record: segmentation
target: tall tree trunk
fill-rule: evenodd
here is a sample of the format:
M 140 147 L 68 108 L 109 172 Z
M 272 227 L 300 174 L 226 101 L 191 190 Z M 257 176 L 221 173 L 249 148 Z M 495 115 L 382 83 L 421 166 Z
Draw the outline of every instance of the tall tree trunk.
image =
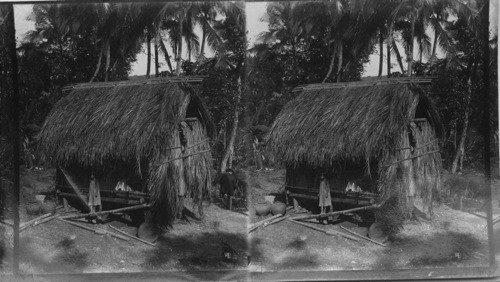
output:
M 423 57 L 423 44 L 421 40 L 420 39 L 419 46 L 419 62 L 422 63 Z
M 408 76 L 410 77 L 412 76 L 413 66 L 413 55 L 414 45 L 415 25 L 416 16 L 417 15 L 413 14 L 411 20 L 411 41 L 409 46 L 408 59 Z
M 432 51 L 430 59 L 430 65 L 432 66 L 436 60 L 436 49 L 438 38 L 438 33 L 439 32 L 435 31 L 435 35 L 434 37 Z
M 254 158 L 257 171 L 263 169 L 263 162 L 262 155 L 259 149 L 259 143 L 256 137 L 253 137 L 252 144 L 253 151 L 254 153 Z
M 239 120 L 239 108 L 241 100 L 242 90 L 242 80 L 240 74 L 237 81 L 238 86 L 237 89 L 238 89 L 235 103 L 233 111 L 233 122 L 229 141 L 224 153 L 221 163 L 220 170 L 223 174 L 227 168 L 232 168 L 232 163 L 230 162 L 234 149 L 234 145 L 237 133 L 238 126 Z
M 401 73 L 404 74 L 404 67 L 401 55 L 397 46 L 394 39 L 392 41 L 392 47 L 396 55 L 397 60 L 401 70 Z
M 158 49 L 158 39 L 156 36 L 154 45 L 155 61 L 155 77 L 159 77 L 160 73 L 159 72 L 159 66 Z
M 200 52 L 200 57 L 204 57 L 204 53 L 206 37 L 206 24 L 205 22 L 202 26 L 202 42 Z
M 14 225 L 13 226 L 13 262 L 12 269 L 15 276 L 19 275 L 20 243 L 20 233 L 19 229 L 20 221 L 19 213 L 20 199 L 20 188 L 19 177 L 20 173 L 19 166 L 20 166 L 19 151 L 20 136 L 18 127 L 19 123 L 19 78 L 16 45 L 15 30 L 14 13 L 13 4 L 8 4 L 6 21 L 8 37 L 8 49 L 11 67 L 12 89 L 12 109 L 12 120 L 14 125 L 15 125 L 12 133 L 13 149 L 13 154 L 12 158 L 14 171 L 13 180 L 13 199 L 12 208 Z
M 383 67 L 383 53 L 384 55 L 383 48 L 383 39 L 382 28 L 379 28 L 379 52 L 380 50 L 379 57 L 379 70 L 378 77 L 380 78 L 382 77 Z
M 109 38 L 106 42 L 106 57 L 105 74 L 105 81 L 107 82 L 109 78 L 110 66 L 110 58 L 111 60 L 110 51 L 110 45 Z
M 103 53 L 104 53 L 105 45 L 103 44 L 100 49 L 100 51 L 98 60 L 97 64 L 96 69 L 90 81 L 91 82 L 93 82 L 97 76 L 99 72 L 101 64 Z
M 340 42 L 339 47 L 338 58 L 339 56 L 338 63 L 337 78 L 337 82 L 338 84 L 341 80 L 341 74 L 343 59 L 343 47 L 342 42 Z
M 330 65 L 327 73 L 325 77 L 322 82 L 323 83 L 325 83 L 329 77 L 330 77 L 333 70 L 335 58 L 337 54 L 337 48 L 338 47 L 334 46 L 333 51 L 331 58 Z
M 390 23 L 388 31 L 386 47 L 388 49 L 386 50 L 387 56 L 387 77 L 390 78 L 391 76 L 391 50 L 390 52 L 391 47 L 391 43 L 393 39 L 392 30 L 392 23 Z
M 176 75 L 180 75 L 181 71 L 182 55 L 182 39 L 183 29 L 184 15 L 184 11 L 180 11 L 179 18 L 179 27 L 178 42 L 177 61 L 176 71 Z
M 469 110 L 472 93 L 472 78 L 470 74 L 467 82 L 468 90 L 466 100 L 464 107 L 464 119 L 460 136 L 458 147 L 454 155 L 451 169 L 451 173 L 454 174 L 457 172 L 457 169 L 460 158 L 464 155 L 465 143 L 468 129 L 469 121 Z
M 192 46 L 191 42 L 192 43 L 190 39 L 188 41 L 187 39 L 187 44 L 188 58 L 188 62 L 191 62 L 192 54 Z
M 150 78 L 151 60 L 151 31 L 149 27 L 148 26 L 147 33 L 147 63 L 146 78 Z
M 430 59 L 430 65 L 432 66 L 436 60 L 436 51 L 438 39 L 439 35 L 437 30 L 435 30 L 434 38 L 433 43 L 432 51 Z M 439 22 L 441 18 L 439 12 L 436 16 L 437 21 Z
M 159 36 L 158 40 L 163 53 L 164 53 L 165 57 L 165 61 L 166 61 L 170 71 L 172 73 L 173 71 L 171 63 L 169 54 L 165 45 L 160 35 L 157 36 Z

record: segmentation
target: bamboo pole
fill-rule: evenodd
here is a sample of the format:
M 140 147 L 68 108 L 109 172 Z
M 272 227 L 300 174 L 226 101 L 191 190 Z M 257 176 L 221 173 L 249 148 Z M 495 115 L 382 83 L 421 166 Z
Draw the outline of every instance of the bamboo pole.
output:
M 33 226 L 34 227 L 38 225 L 52 220 L 58 217 L 56 216 L 58 215 L 55 215 L 51 216 L 47 218 L 41 220 L 34 223 Z
M 262 228 L 264 228 L 270 225 L 277 223 L 290 217 L 289 215 L 280 217 L 277 218 L 267 222 L 260 226 Z
M 386 247 L 386 245 L 382 243 L 376 241 L 364 236 L 359 234 L 344 227 L 340 225 L 339 226 L 340 228 L 356 236 L 371 242 L 376 244 L 382 246 Z
M 89 216 L 95 216 L 107 214 L 111 213 L 127 211 L 145 209 L 150 207 L 150 204 L 141 204 L 143 205 L 138 205 L 130 207 L 121 208 L 117 209 L 104 211 L 91 213 L 76 215 L 59 217 L 62 219 L 68 220 L 69 219 L 74 219 L 83 218 Z
M 417 150 L 428 146 L 429 145 L 431 145 L 437 142 L 438 140 L 439 142 L 439 139 L 435 139 L 431 141 L 421 145 L 413 149 Z M 410 149 L 413 147 L 405 147 L 401 148 L 397 148 L 396 150 L 401 150 Z
M 359 211 L 368 210 L 378 209 L 380 206 L 380 204 L 375 204 L 373 205 L 356 208 L 340 211 L 331 212 L 327 213 L 311 215 L 296 217 L 291 218 L 291 219 L 296 220 L 315 219 L 313 218 L 327 217 L 335 215 L 342 214 Z
M 206 138 L 198 142 L 186 147 L 186 149 L 190 149 L 196 146 L 206 142 L 207 141 L 209 141 L 209 138 Z M 181 149 L 184 147 L 182 146 L 174 146 L 176 147 L 171 147 L 164 149 L 167 150 L 177 149 Z
M 118 232 L 126 236 L 139 241 L 148 245 L 152 246 L 156 246 L 155 244 L 144 240 L 137 237 L 129 234 L 117 228 L 112 226 L 113 225 L 109 225 L 109 227 Z
M 162 163 L 154 164 L 154 166 L 158 166 L 166 164 L 179 159 L 187 158 L 187 157 L 203 153 L 209 152 L 212 150 L 205 150 L 201 151 L 189 154 L 179 157 L 163 162 Z
M 437 150 L 435 150 L 433 151 L 427 152 L 422 154 L 416 155 L 405 159 L 399 160 L 390 164 L 385 165 L 382 167 L 386 168 L 401 162 L 411 160 L 415 158 L 417 158 L 426 155 L 434 153 L 438 153 L 441 151 Z
M 89 211 L 91 210 L 91 209 L 85 197 L 78 187 L 76 183 L 74 183 L 71 177 L 66 171 L 61 168 L 59 168 L 67 183 L 71 185 L 70 186 L 78 197 L 77 199 L 78 199 L 85 208 Z
M 354 241 L 358 242 L 360 241 L 356 238 L 348 234 L 343 233 L 338 231 L 332 230 L 324 230 L 320 228 L 295 220 L 293 218 L 289 218 L 290 221 L 297 224 L 307 227 L 314 230 L 322 232 L 328 235 L 335 236 L 342 236 L 349 239 Z
M 0 224 L 4 225 L 8 227 L 13 227 L 13 223 L 5 221 L 1 221 L 0 219 Z
M 50 216 L 53 213 L 48 213 L 46 214 L 45 214 L 36 218 L 26 222 L 20 225 L 19 229 L 20 231 L 25 229 L 26 228 L 30 225 L 40 220 Z
M 60 216 L 58 219 L 71 225 L 73 225 L 89 231 L 93 232 L 97 234 L 104 235 L 108 234 L 112 236 L 125 241 L 129 241 L 129 239 L 125 237 L 103 229 L 98 228 L 96 229 L 91 228 L 77 223 L 62 219 Z
M 273 216 L 260 221 L 254 224 L 250 227 L 248 228 L 248 232 L 250 232 L 254 230 L 261 225 L 267 222 L 282 216 L 282 214 L 278 214 Z

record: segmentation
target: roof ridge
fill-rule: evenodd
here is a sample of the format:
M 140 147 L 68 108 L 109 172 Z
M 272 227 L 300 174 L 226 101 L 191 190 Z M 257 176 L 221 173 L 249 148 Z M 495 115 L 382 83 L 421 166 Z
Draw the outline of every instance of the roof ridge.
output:
M 341 83 L 319 83 L 300 85 L 293 89 L 292 92 L 296 92 L 301 91 L 307 89 L 309 90 L 314 89 L 332 89 L 350 87 L 356 87 L 378 85 L 399 84 L 422 83 L 429 83 L 437 77 L 399 77 L 397 78 L 386 78 L 374 80 L 366 81 L 343 82 Z
M 209 76 L 172 76 L 170 77 L 165 77 L 146 79 L 138 79 L 118 81 L 102 82 L 92 82 L 71 84 L 64 87 L 63 90 L 64 91 L 75 89 L 98 88 L 103 87 L 126 86 L 140 85 L 155 84 L 160 84 L 173 82 L 177 83 L 178 82 L 199 83 L 203 81 L 203 80 Z

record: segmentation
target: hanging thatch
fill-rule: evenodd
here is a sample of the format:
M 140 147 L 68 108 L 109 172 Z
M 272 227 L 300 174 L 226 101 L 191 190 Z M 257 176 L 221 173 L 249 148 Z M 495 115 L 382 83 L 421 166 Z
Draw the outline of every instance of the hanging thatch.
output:
M 69 93 L 56 104 L 47 118 L 39 136 L 41 147 L 47 156 L 51 157 L 58 166 L 95 172 L 100 171 L 104 174 L 114 168 L 126 166 L 132 167 L 147 185 L 147 189 L 141 188 L 152 195 L 153 203 L 151 210 L 152 220 L 161 223 L 170 223 L 178 210 L 178 197 L 181 193 L 186 194 L 191 193 L 199 200 L 203 189 L 208 189 L 211 182 L 207 178 L 211 169 L 211 156 L 207 137 L 213 136 L 214 126 L 204 105 L 191 86 L 181 81 L 163 80 L 154 80 L 143 82 L 98 83 L 77 85 L 71 88 Z M 203 144 L 196 146 L 193 150 L 202 149 L 206 151 L 193 157 L 184 157 L 187 150 L 181 146 L 187 147 L 203 139 Z M 197 132 L 183 132 L 181 124 L 194 124 L 198 124 Z M 196 176 L 184 177 L 182 171 L 196 171 L 200 173 Z M 185 182 L 188 191 L 178 192 L 179 182 Z M 181 132 L 192 136 L 181 141 Z M 186 122 L 187 117 L 196 118 Z
M 427 206 L 432 196 L 432 191 L 439 187 L 439 173 L 441 162 L 439 153 L 428 153 L 440 150 L 437 142 L 427 143 L 442 135 L 443 129 L 438 115 L 424 89 L 412 80 L 399 81 L 395 80 L 381 81 L 367 83 L 358 83 L 303 86 L 299 95 L 287 104 L 277 117 L 270 131 L 268 146 L 278 158 L 282 159 L 289 168 L 302 168 L 325 171 L 329 168 L 355 163 L 361 164 L 365 174 L 370 174 L 374 170 L 378 177 L 378 193 L 382 194 L 382 199 L 386 201 L 397 196 L 397 201 L 401 206 L 408 207 L 413 196 L 422 196 Z M 413 137 L 410 141 L 409 132 L 412 126 L 417 126 L 418 130 L 412 131 Z M 375 161 L 377 167 L 372 167 Z M 419 119 L 425 123 L 414 120 Z
M 439 135 L 443 130 L 437 113 L 431 105 L 430 101 L 418 85 L 406 83 L 386 84 L 332 88 L 304 89 L 298 97 L 288 103 L 277 117 L 271 130 L 269 145 L 288 163 L 298 163 L 305 162 L 314 166 L 325 164 L 341 159 L 361 159 L 368 160 L 372 157 L 388 154 L 387 148 L 394 148 L 398 141 L 403 130 L 415 116 L 418 104 L 422 102 L 422 110 Z

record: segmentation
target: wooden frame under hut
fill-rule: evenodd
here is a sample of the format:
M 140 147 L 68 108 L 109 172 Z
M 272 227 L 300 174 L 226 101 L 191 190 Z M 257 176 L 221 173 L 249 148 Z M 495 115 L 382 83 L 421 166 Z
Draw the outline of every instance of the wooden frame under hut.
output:
M 341 203 L 357 206 L 375 205 L 380 207 L 375 214 L 387 226 L 397 227 L 412 213 L 414 205 L 419 205 L 424 212 L 432 214 L 433 192 L 438 191 L 440 184 L 441 159 L 438 141 L 444 130 L 439 116 L 422 84 L 431 82 L 429 78 L 400 78 L 363 82 L 326 84 L 314 84 L 298 88 L 299 95 L 287 104 L 277 117 L 270 131 L 268 143 L 268 147 L 277 157 L 282 159 L 286 166 L 286 186 L 287 195 L 297 201 L 314 200 L 317 208 L 321 188 L 330 192 L 333 208 Z
M 45 121 L 39 137 L 42 150 L 57 165 L 56 188 L 58 195 L 66 199 L 68 203 L 84 212 L 113 209 L 143 204 L 150 205 L 146 220 L 161 226 L 168 226 L 184 210 L 183 197 L 192 197 L 202 214 L 201 204 L 203 195 L 211 189 L 211 176 L 212 162 L 209 139 L 214 133 L 214 125 L 204 104 L 190 83 L 202 82 L 200 77 L 176 77 L 168 78 L 100 83 L 86 83 L 67 87 L 65 96 L 57 102 Z

